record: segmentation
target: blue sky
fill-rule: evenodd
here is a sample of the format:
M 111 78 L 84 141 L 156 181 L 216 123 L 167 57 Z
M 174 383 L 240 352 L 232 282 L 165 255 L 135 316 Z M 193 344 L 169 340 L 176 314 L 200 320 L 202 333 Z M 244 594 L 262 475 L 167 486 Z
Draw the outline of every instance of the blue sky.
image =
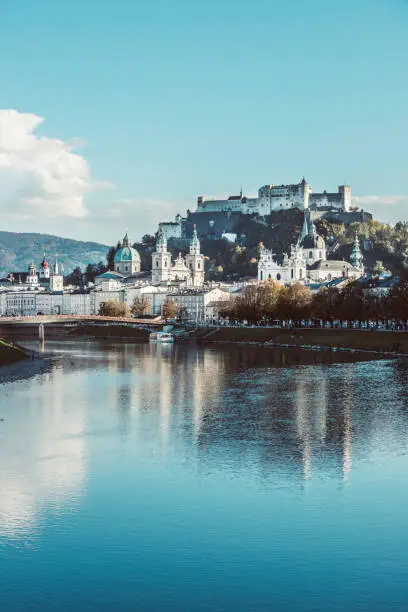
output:
M 0 178 L 7 187 L 0 190 L 0 223 L 3 230 L 40 231 L 113 243 L 127 230 L 134 239 L 156 230 L 157 222 L 193 206 L 199 193 L 220 195 L 240 191 L 254 193 L 261 184 L 295 182 L 305 176 L 315 190 L 333 190 L 346 181 L 364 206 L 383 220 L 408 220 L 407 152 L 408 132 L 408 2 L 404 0 L 345 0 L 336 3 L 319 0 L 274 0 L 186 2 L 121 0 L 3 0 L 0 23 L 0 107 L 41 118 L 16 156 L 14 142 L 21 115 L 7 115 L 0 125 L 0 153 L 6 149 L 7 161 L 0 169 Z M 28 149 L 33 154 L 33 133 L 42 152 L 27 162 Z M 33 193 L 28 206 L 19 196 Z M 72 147 L 78 156 L 67 155 L 66 147 Z M 63 185 L 56 182 L 60 175 L 66 177 Z M 77 203 L 69 211 L 71 195 Z

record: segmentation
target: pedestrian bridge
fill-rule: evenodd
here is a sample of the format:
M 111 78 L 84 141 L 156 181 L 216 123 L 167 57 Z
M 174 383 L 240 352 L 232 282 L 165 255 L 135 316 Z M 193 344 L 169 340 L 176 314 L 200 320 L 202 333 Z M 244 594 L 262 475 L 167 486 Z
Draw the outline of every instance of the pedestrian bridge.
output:
M 90 325 L 116 325 L 136 327 L 146 326 L 155 328 L 164 324 L 164 319 L 159 316 L 153 319 L 122 317 L 114 317 L 95 315 L 38 315 L 34 316 L 24 316 L 0 317 L 0 324 L 19 324 L 17 325 L 26 324 L 36 325 L 45 324 L 62 324 L 67 326 L 72 325 L 77 325 L 83 323 Z

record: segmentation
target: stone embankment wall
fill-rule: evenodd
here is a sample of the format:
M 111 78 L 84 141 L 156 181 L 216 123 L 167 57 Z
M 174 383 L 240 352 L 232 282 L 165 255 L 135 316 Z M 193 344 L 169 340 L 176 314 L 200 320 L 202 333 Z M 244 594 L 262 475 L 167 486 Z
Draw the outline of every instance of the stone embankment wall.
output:
M 221 327 L 219 328 L 201 328 L 189 331 L 187 338 L 202 343 L 230 342 L 235 343 L 253 343 L 286 346 L 300 346 L 306 348 L 317 347 L 347 349 L 396 353 L 408 355 L 408 332 L 356 330 L 328 329 L 291 329 L 269 328 L 239 328 Z

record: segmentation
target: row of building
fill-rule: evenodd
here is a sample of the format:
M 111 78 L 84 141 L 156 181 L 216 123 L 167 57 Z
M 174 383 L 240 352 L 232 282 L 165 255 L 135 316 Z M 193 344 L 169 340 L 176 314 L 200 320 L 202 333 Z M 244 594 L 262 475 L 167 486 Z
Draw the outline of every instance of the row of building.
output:
M 155 249 L 152 254 L 151 272 L 141 270 L 141 258 L 136 249 L 132 247 L 126 234 L 114 257 L 114 268 L 96 277 L 95 282 L 84 288 L 65 287 L 61 266 L 56 258 L 54 265 L 50 267 L 44 255 L 38 273 L 34 263 L 30 264 L 28 272 L 10 276 L 0 288 L 0 316 L 20 316 L 61 314 L 68 315 L 95 315 L 99 313 L 102 305 L 108 301 L 119 301 L 131 307 L 137 299 L 142 301 L 147 313 L 161 315 L 165 301 L 172 301 L 190 318 L 200 321 L 217 316 L 217 308 L 243 286 L 235 284 L 224 285 L 205 282 L 205 259 L 200 249 L 200 241 L 195 227 L 188 251 L 184 257 L 180 254 L 173 260 L 168 250 L 166 237 L 162 231 L 158 233 Z M 288 254 L 277 255 L 262 247 L 258 264 L 258 281 L 262 282 L 270 279 L 284 284 L 301 282 L 317 288 L 323 283 L 339 280 L 356 279 L 362 276 L 364 272 L 362 255 L 356 238 L 350 262 L 327 259 L 325 241 L 317 233 L 309 211 L 306 211 L 301 235 Z

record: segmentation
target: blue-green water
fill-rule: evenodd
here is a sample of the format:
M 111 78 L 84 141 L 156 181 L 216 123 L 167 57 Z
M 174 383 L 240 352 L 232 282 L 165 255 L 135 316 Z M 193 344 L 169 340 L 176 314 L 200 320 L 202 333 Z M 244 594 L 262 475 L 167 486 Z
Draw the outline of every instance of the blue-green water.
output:
M 0 500 L 0 609 L 6 611 L 227 611 L 408 610 L 408 433 L 407 362 L 393 361 L 350 363 L 313 363 L 318 356 L 253 348 L 204 348 L 80 343 L 59 346 L 65 356 L 49 373 L 0 386 Z

